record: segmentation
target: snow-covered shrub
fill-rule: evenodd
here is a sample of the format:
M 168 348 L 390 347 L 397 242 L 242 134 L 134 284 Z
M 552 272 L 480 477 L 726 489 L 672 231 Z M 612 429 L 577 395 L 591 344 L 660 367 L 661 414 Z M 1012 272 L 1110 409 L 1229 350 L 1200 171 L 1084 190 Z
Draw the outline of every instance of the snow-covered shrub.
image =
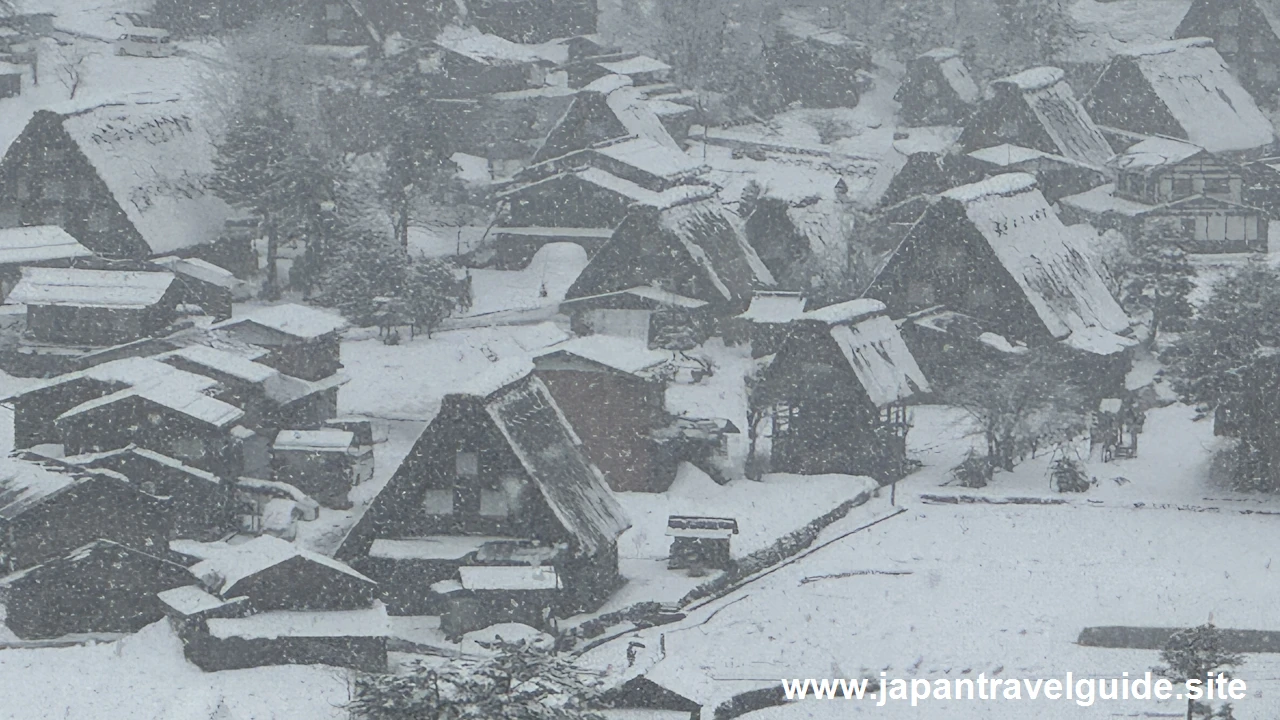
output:
M 992 466 L 990 460 L 987 456 L 979 455 L 976 451 L 971 449 L 962 462 L 951 469 L 952 480 L 961 487 L 972 488 L 983 488 L 990 482 L 992 474 Z
M 1073 458 L 1061 457 L 1054 461 L 1051 467 L 1051 478 L 1054 489 L 1058 492 L 1075 492 L 1080 493 L 1088 491 L 1091 486 L 1090 478 L 1081 463 Z

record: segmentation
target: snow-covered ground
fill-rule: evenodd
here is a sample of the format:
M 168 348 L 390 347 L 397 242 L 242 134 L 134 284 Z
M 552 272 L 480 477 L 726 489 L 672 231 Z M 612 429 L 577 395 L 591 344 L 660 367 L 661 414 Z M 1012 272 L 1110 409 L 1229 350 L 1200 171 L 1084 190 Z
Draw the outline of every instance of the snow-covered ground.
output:
M 158 720 L 347 720 L 351 685 L 347 670 L 318 666 L 278 666 L 206 674 L 185 660 L 180 642 L 165 620 L 115 643 L 55 649 L 19 649 L 0 651 L 0 715 L 7 720 L 106 720 L 110 718 L 132 718 Z
M 1080 506 L 928 506 L 898 490 L 907 512 L 830 545 L 695 612 L 679 623 L 637 633 L 647 647 L 665 646 L 665 656 L 648 676 L 685 695 L 714 705 L 741 691 L 777 685 L 783 677 L 877 677 L 882 669 L 892 676 L 945 678 L 1001 675 L 1005 677 L 1119 677 L 1123 671 L 1137 676 L 1159 662 L 1155 652 L 1085 648 L 1074 643 L 1082 628 L 1101 625 L 1191 626 L 1212 618 L 1219 626 L 1270 630 L 1280 626 L 1280 614 L 1272 601 L 1280 582 L 1270 568 L 1277 529 L 1273 518 L 1167 510 L 1140 511 Z M 1236 675 L 1247 679 L 1256 698 L 1237 704 L 1242 717 L 1271 717 L 1280 709 L 1279 661 L 1253 655 Z M 1081 709 L 1069 703 L 952 703 L 944 708 L 948 718 L 1083 717 Z M 806 702 L 759 714 L 761 718 L 824 718 L 888 712 L 895 717 L 920 717 L 920 709 L 839 702 Z M 587 665 L 624 667 L 619 657 L 633 637 L 628 635 L 584 656 Z M 1178 702 L 1105 703 L 1096 713 L 1179 712 Z
M 620 493 L 616 494 L 633 526 L 618 539 L 620 572 L 628 581 L 598 612 L 621 609 L 642 601 L 677 602 L 695 587 L 712 579 L 715 575 L 691 576 L 685 571 L 666 568 L 672 538 L 665 534 L 670 515 L 696 515 L 733 518 L 738 521 L 739 533 L 731 538 L 731 554 L 739 559 L 767 547 L 784 535 L 797 530 L 863 492 L 871 492 L 877 485 L 871 478 L 837 475 L 816 476 L 766 475 L 761 483 L 739 478 L 722 487 L 692 465 L 682 464 L 674 484 L 664 493 Z

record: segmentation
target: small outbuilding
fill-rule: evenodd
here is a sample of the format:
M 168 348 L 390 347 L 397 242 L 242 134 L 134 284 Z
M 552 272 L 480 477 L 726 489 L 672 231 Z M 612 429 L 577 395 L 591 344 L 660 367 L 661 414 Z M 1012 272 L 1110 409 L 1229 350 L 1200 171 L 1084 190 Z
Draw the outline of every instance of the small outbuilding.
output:
M 272 445 L 272 464 L 274 479 L 298 487 L 326 507 L 341 508 L 352 507 L 347 494 L 356 482 L 356 463 L 358 452 L 354 434 L 348 431 L 330 428 L 318 430 L 281 430 Z
M 0 592 L 5 597 L 6 626 L 22 639 L 53 638 L 71 634 L 102 633 L 131 633 L 163 618 L 163 610 L 155 594 L 190 583 L 190 575 L 184 567 L 161 557 L 101 538 L 79 548 L 67 555 L 18 572 L 0 580 Z
M 42 266 L 64 267 L 70 265 L 75 259 L 92 257 L 92 253 L 64 230 L 54 225 L 0 228 L 0 298 L 5 298 L 21 278 L 23 267 Z
M 35 342 L 79 346 L 108 346 L 137 340 L 164 330 L 173 320 L 179 297 L 172 273 L 27 267 L 22 269 L 21 278 L 6 299 L 6 304 L 26 306 L 28 337 Z
M 672 540 L 668 563 L 669 569 L 729 569 L 733 563 L 731 555 L 731 537 L 739 532 L 737 521 L 733 518 L 673 515 L 669 517 L 666 533 Z
M 446 608 L 441 617 L 441 628 L 448 637 L 459 637 L 463 634 L 501 623 L 519 623 L 543 630 L 552 628 L 552 616 L 562 589 L 559 576 L 554 566 L 463 566 L 458 569 L 458 580 L 445 580 L 433 586 L 433 590 L 445 597 Z
M 258 361 L 288 375 L 310 381 L 322 380 L 336 374 L 341 368 L 339 333 L 348 325 L 343 318 L 332 313 L 297 304 L 282 304 L 255 309 L 214 326 L 216 331 L 233 339 L 266 348 L 270 352 Z
M 234 292 L 243 284 L 231 271 L 199 258 L 183 258 L 175 256 L 168 256 L 152 261 L 175 274 L 181 291 L 181 302 L 186 305 L 199 306 L 205 314 L 217 320 L 229 319 L 232 315 L 232 307 Z

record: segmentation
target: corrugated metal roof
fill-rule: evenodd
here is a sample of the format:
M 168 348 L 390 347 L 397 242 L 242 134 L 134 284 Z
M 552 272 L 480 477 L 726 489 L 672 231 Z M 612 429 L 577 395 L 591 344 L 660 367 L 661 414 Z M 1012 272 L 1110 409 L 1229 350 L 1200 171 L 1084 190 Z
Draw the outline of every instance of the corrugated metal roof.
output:
M 27 267 L 22 269 L 22 277 L 6 300 L 6 304 L 47 305 L 110 308 L 147 308 L 160 302 L 174 280 L 172 273 Z

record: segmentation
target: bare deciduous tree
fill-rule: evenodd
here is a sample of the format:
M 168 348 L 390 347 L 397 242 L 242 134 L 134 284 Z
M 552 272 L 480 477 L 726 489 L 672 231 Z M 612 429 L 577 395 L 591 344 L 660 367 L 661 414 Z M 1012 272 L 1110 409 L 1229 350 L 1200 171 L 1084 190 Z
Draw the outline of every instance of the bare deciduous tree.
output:
M 90 54 L 84 46 L 77 43 L 58 44 L 57 57 L 54 69 L 59 80 L 68 90 L 70 100 L 75 98 L 86 77 L 87 71 L 85 63 Z

